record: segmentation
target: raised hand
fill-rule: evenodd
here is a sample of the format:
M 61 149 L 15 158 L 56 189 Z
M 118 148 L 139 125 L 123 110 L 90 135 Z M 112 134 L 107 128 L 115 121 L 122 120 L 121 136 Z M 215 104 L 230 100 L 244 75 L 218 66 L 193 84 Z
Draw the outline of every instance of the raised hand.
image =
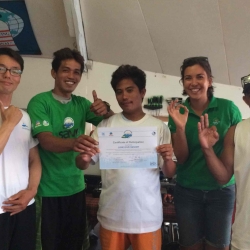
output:
M 101 116 L 102 116 L 108 113 L 107 106 L 102 100 L 97 97 L 97 94 L 95 90 L 93 90 L 92 93 L 94 102 L 92 104 L 90 108 L 90 110 L 96 114 L 96 115 Z
M 181 128 L 181 129 L 185 128 L 186 122 L 187 124 L 188 115 L 189 111 L 186 106 L 176 103 L 179 101 L 177 100 L 173 101 L 171 101 L 167 108 L 169 114 L 173 120 L 176 126 L 176 128 Z M 184 110 L 184 114 L 181 114 L 180 112 L 180 108 L 183 108 Z
M 12 105 L 11 105 L 6 109 L 4 109 L 4 106 L 2 102 L 0 100 L 0 109 L 2 121 L 3 122 L 1 123 L 6 122 L 10 125 L 14 127 L 15 126 L 16 126 L 21 119 L 23 115 L 20 109 Z
M 209 125 L 208 114 L 204 114 L 206 115 L 200 117 L 200 122 L 198 122 L 198 134 L 200 143 L 202 148 L 207 149 L 208 149 L 214 146 L 215 144 L 219 139 L 219 135 L 215 126 L 209 127 Z
M 158 154 L 159 153 L 161 155 L 164 161 L 172 160 L 173 152 L 173 148 L 171 144 L 163 144 L 161 145 L 156 148 Z

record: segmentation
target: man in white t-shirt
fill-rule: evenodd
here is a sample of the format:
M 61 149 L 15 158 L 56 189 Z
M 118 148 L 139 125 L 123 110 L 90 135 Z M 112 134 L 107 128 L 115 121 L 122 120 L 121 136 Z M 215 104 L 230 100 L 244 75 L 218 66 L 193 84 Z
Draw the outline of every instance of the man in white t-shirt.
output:
M 11 105 L 12 96 L 20 81 L 24 63 L 22 57 L 15 51 L 9 48 L 0 48 L 0 110 L 1 114 L 0 133 L 0 221 L 0 250 L 35 250 L 36 228 L 36 214 L 35 210 L 34 197 L 36 193 L 40 179 L 41 173 L 41 166 L 37 146 L 37 141 L 32 138 L 31 133 L 31 123 L 28 114 L 24 111 Z
M 102 182 L 102 190 L 100 198 L 98 214 L 98 219 L 101 225 L 100 230 L 100 238 L 102 250 L 126 250 L 131 244 L 134 250 L 144 250 L 161 249 L 162 200 L 161 199 L 159 175 L 159 168 L 140 168 L 133 167 L 133 168 L 101 170 Z M 98 128 L 103 127 L 157 127 L 157 139 L 158 165 L 168 177 L 173 176 L 175 172 L 175 162 L 172 160 L 173 152 L 170 133 L 168 127 L 161 121 L 143 112 L 142 105 L 142 101 L 146 92 L 146 76 L 143 71 L 134 66 L 126 65 L 122 65 L 113 73 L 111 83 L 114 90 L 119 105 L 123 111 L 101 122 L 91 137 L 98 141 Z M 86 169 L 91 161 L 91 157 L 97 153 L 98 149 L 93 153 L 93 147 L 90 151 L 80 154 L 76 159 L 77 166 L 81 169 Z
M 201 121 L 198 126 L 200 142 L 210 170 L 220 184 L 224 184 L 228 182 L 234 173 L 236 184 L 236 208 L 235 219 L 232 228 L 231 250 L 250 250 L 250 212 L 249 208 L 250 204 L 250 197 L 249 193 L 250 189 L 250 162 L 249 158 L 250 152 L 250 118 L 247 119 L 230 128 L 227 133 L 224 140 L 224 147 L 220 159 L 216 157 L 213 150 L 213 146 L 219 138 L 219 136 L 214 127 L 209 128 L 208 116 L 206 114 L 205 117 L 201 117 Z M 250 108 L 250 75 L 242 77 L 243 94 L 244 93 L 243 99 Z

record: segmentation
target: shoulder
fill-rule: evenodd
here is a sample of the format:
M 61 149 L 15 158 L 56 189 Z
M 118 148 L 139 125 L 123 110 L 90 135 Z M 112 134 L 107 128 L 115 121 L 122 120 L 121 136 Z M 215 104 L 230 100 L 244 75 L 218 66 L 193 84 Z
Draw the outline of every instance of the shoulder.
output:
M 112 116 L 106 119 L 104 119 L 98 124 L 97 128 L 100 127 L 109 127 L 112 123 L 116 121 L 116 120 L 121 118 L 121 113 L 116 113 L 118 114 L 115 114 Z
M 20 109 L 23 115 L 23 119 L 30 120 L 30 116 L 29 115 L 25 110 L 21 109 Z
M 233 101 L 231 100 L 226 99 L 222 98 L 217 98 L 216 96 L 215 100 L 217 101 L 218 106 L 224 105 L 222 106 L 225 107 L 227 106 L 228 107 L 237 107 Z
M 43 92 L 38 94 L 31 98 L 31 101 L 30 99 L 28 106 L 30 103 L 37 102 L 44 102 L 42 101 L 47 100 L 51 98 L 52 96 L 51 91 L 46 91 L 48 92 Z
M 72 96 L 71 94 L 72 100 L 76 100 L 80 102 L 91 102 L 89 100 L 84 97 L 72 94 Z
M 248 118 L 240 122 L 236 125 L 237 130 L 238 129 L 247 125 L 248 126 L 249 126 L 250 120 L 250 118 Z

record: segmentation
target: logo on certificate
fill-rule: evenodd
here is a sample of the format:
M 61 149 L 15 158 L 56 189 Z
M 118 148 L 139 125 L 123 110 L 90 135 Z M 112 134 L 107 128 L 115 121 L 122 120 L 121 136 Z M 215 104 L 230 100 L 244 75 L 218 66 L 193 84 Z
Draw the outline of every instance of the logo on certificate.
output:
M 132 137 L 132 131 L 128 130 L 126 130 L 121 138 L 128 138 Z

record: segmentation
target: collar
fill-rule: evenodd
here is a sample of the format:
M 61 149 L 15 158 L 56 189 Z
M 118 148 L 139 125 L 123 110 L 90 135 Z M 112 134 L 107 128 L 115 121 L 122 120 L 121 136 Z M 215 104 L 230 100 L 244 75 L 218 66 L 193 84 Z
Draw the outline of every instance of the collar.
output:
M 212 96 L 209 103 L 207 108 L 203 111 L 203 113 L 208 110 L 214 108 L 218 107 L 217 98 L 216 98 L 213 96 Z M 190 99 L 189 97 L 185 100 L 184 105 L 188 108 L 189 112 L 190 112 L 195 114 L 193 110 L 190 105 Z

